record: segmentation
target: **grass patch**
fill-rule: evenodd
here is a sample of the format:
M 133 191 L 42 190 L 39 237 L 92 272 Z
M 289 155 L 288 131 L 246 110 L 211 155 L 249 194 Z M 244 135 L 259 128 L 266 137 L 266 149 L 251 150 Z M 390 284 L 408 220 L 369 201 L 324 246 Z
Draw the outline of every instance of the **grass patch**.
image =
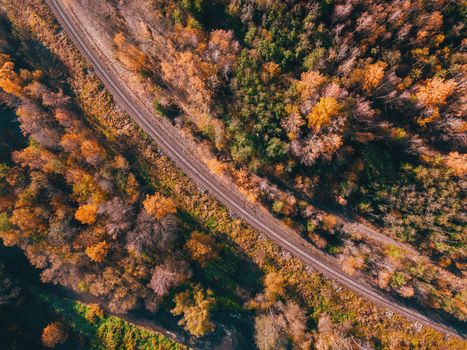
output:
M 49 305 L 53 311 L 62 317 L 73 332 L 78 335 L 80 339 L 87 343 L 85 348 L 92 350 L 107 350 L 112 349 L 127 350 L 184 350 L 188 348 L 163 335 L 143 328 L 130 323 L 118 317 L 110 315 L 102 314 L 96 316 L 95 308 L 80 302 L 58 297 L 52 294 L 46 294 L 34 288 L 33 292 L 42 302 Z

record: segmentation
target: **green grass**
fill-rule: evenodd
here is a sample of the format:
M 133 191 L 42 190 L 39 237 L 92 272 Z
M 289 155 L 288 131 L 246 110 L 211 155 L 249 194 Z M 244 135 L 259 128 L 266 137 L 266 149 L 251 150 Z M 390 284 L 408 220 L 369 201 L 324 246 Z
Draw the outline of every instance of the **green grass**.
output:
M 88 315 L 92 312 L 89 306 L 80 302 L 58 297 L 54 295 L 41 292 L 36 289 L 33 291 L 42 302 L 49 305 L 55 313 L 59 314 L 63 318 L 70 329 L 89 345 L 85 349 L 96 350 L 106 350 L 110 349 L 127 350 L 183 350 L 188 348 L 163 335 L 143 328 L 130 323 L 118 317 L 110 315 L 105 315 L 102 317 L 96 317 L 92 320 Z

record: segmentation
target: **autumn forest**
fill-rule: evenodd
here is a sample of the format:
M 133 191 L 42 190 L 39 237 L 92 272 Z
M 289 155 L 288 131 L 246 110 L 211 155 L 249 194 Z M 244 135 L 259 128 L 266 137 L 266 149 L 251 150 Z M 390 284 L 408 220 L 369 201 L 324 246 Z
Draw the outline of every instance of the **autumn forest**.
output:
M 467 316 L 466 205 L 467 146 L 465 1 L 286 0 L 0 0 L 0 349 L 285 349 L 464 349 Z M 171 153 L 172 147 L 182 147 L 187 156 L 203 174 L 183 169 Z M 304 251 L 343 277 L 340 281 L 296 252 Z M 251 223 L 250 214 L 278 229 L 279 239 Z M 152 115 L 148 127 L 135 117 L 130 105 Z M 176 136 L 169 147 L 147 130 Z M 201 185 L 197 177 L 210 178 L 219 191 Z M 131 92 L 123 100 L 109 80 Z M 101 63 L 103 72 L 83 49 L 84 43 Z M 343 278 L 360 285 L 364 293 L 342 282 Z M 242 210 L 229 205 L 227 200 L 241 200 Z

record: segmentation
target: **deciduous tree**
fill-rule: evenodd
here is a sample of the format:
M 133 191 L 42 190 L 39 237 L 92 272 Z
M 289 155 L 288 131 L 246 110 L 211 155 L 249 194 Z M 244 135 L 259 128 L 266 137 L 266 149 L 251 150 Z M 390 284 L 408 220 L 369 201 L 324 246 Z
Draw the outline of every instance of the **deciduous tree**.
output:
M 145 209 L 149 214 L 153 216 L 157 219 L 161 219 L 163 217 L 167 215 L 176 213 L 176 209 L 175 202 L 171 199 L 160 194 L 161 193 L 157 193 L 153 195 L 147 195 L 143 203 Z
M 446 80 L 442 78 L 436 77 L 435 78 L 428 80 L 422 85 L 418 87 L 416 94 L 417 101 L 424 107 L 438 107 L 445 104 L 447 99 L 454 91 L 456 87 L 456 82 L 453 80 Z
M 88 247 L 85 251 L 88 257 L 93 261 L 98 263 L 103 262 L 107 255 L 109 250 L 110 246 L 106 241 L 101 241 L 103 242 L 100 242 L 95 245 Z
M 5 92 L 13 95 L 17 97 L 21 97 L 23 93 L 23 89 L 21 85 L 21 80 L 17 73 L 14 70 L 14 63 L 9 60 L 10 58 L 8 55 L 0 54 L 0 61 L 1 65 L 0 72 L 0 86 Z
M 93 204 L 84 204 L 79 207 L 75 213 L 75 218 L 79 221 L 84 224 L 91 224 L 95 223 L 98 209 L 97 205 Z
M 260 350 L 285 350 L 287 345 L 286 337 L 283 331 L 274 318 L 274 315 L 266 314 L 255 317 L 255 336 L 256 344 Z
M 186 246 L 191 255 L 192 258 L 203 266 L 207 265 L 207 263 L 216 258 L 219 252 L 219 248 L 216 243 L 213 237 L 203 233 L 196 231 L 192 233 L 191 238 L 187 241 Z
M 100 146 L 98 142 L 94 140 L 88 140 L 83 140 L 81 143 L 81 147 L 80 147 L 82 155 L 87 162 L 95 166 L 99 165 L 104 159 L 106 153 L 104 147 Z
M 188 265 L 185 261 L 181 260 L 168 259 L 167 261 L 160 265 L 156 266 L 152 274 L 151 280 L 149 286 L 155 293 L 159 297 L 163 297 L 169 293 L 170 289 L 182 283 L 191 277 L 191 272 Z
M 64 328 L 62 324 L 58 322 L 54 322 L 47 325 L 44 329 L 41 337 L 43 345 L 49 348 L 54 348 L 56 345 L 64 343 L 68 339 L 68 335 Z
M 378 61 L 374 63 L 366 63 L 360 68 L 354 70 L 351 77 L 351 81 L 360 85 L 365 92 L 370 93 L 379 86 L 384 77 L 385 71 L 387 67 L 386 62 Z
M 319 131 L 323 127 L 329 124 L 332 119 L 338 116 L 341 111 L 341 107 L 335 98 L 331 97 L 322 97 L 313 108 L 307 117 L 308 121 L 308 126 L 315 131 Z
M 199 337 L 211 332 L 216 328 L 210 317 L 211 311 L 215 304 L 215 300 L 212 295 L 212 291 L 208 289 L 207 291 L 203 290 L 200 285 L 196 285 L 192 290 L 187 290 L 183 292 L 176 294 L 174 299 L 175 303 L 175 307 L 170 311 L 175 315 L 183 315 L 183 318 L 179 321 L 179 325 L 183 325 L 186 330 L 195 337 Z

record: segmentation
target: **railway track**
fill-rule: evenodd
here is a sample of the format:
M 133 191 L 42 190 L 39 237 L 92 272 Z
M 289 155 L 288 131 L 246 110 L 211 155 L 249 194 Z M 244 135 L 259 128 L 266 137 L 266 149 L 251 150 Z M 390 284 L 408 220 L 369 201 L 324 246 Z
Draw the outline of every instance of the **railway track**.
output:
M 295 232 L 262 208 L 249 203 L 234 187 L 228 186 L 219 179 L 195 156 L 177 129 L 166 120 L 156 116 L 143 100 L 128 85 L 125 80 L 110 61 L 112 57 L 107 57 L 93 40 L 90 32 L 91 28 L 84 28 L 75 14 L 59 0 L 44 0 L 48 5 L 69 37 L 86 59 L 116 101 L 130 116 L 160 147 L 182 171 L 239 217 L 287 251 L 322 273 L 378 305 L 382 306 L 411 320 L 433 328 L 449 335 L 464 338 L 465 331 L 456 329 L 436 319 L 436 315 L 424 313 L 410 306 L 404 304 L 399 300 L 378 290 L 362 280 L 345 274 L 335 262 L 303 239 Z

